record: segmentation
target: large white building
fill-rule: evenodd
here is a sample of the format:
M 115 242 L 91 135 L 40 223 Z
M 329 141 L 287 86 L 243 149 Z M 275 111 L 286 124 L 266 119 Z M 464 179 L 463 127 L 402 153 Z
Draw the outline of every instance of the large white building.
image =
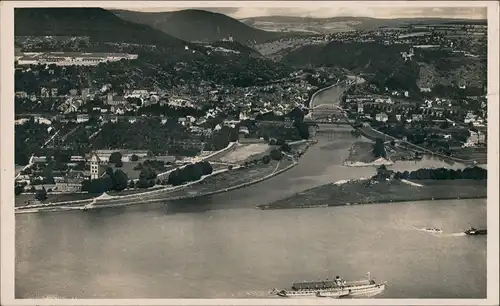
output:
M 17 57 L 18 65 L 45 64 L 45 65 L 54 64 L 60 66 L 69 66 L 73 65 L 90 66 L 95 66 L 100 63 L 113 62 L 123 59 L 130 60 L 137 59 L 138 55 L 134 54 L 116 53 L 91 53 L 69 52 L 31 52 L 29 53 L 23 53 L 22 56 Z

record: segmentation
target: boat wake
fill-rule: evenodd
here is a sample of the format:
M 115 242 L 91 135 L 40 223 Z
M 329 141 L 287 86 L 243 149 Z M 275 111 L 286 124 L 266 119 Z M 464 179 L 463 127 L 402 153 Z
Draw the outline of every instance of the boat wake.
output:
M 435 228 L 426 228 L 428 227 L 422 228 L 414 227 L 414 229 L 419 230 L 417 231 L 425 232 L 433 234 L 443 234 L 443 231 L 441 229 Z
M 272 291 L 267 291 L 261 290 L 263 291 L 258 290 L 256 291 L 251 291 L 235 292 L 231 294 L 231 297 L 238 298 L 268 298 L 277 297 L 276 295 L 272 294 Z
M 468 235 L 463 232 L 458 232 L 460 233 L 454 233 L 450 234 L 450 236 L 455 237 L 467 236 Z
M 441 229 L 433 228 L 422 228 L 414 227 L 414 229 L 422 232 L 426 232 L 431 234 L 437 237 L 458 237 L 467 236 L 464 232 L 446 233 L 444 233 Z

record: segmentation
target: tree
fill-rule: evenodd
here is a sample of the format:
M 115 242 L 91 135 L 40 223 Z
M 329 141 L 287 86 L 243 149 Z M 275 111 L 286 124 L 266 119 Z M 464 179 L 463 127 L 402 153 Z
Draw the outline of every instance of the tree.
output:
M 180 170 L 181 169 L 177 168 L 169 174 L 168 180 L 168 184 L 176 186 L 182 184 L 182 182 L 180 178 Z
M 297 129 L 298 133 L 302 140 L 303 139 L 309 139 L 310 135 L 309 130 L 309 128 L 307 124 L 303 122 L 296 122 L 294 124 Z
M 112 190 L 114 186 L 113 176 L 111 175 L 106 174 L 98 180 L 102 181 L 101 182 L 102 186 L 102 192 L 106 192 Z
M 46 166 L 43 171 L 43 183 L 46 184 L 55 184 L 55 182 L 52 170 L 52 165 L 50 164 Z
M 91 181 L 87 179 L 86 179 L 82 181 L 82 185 L 81 190 L 84 191 L 89 192 L 90 190 Z
M 373 153 L 374 157 L 381 157 L 385 158 L 386 156 L 386 154 L 384 142 L 381 138 L 376 138 L 375 143 L 374 145 L 373 143 Z
M 290 151 L 291 153 L 291 148 L 289 144 L 285 143 L 281 145 L 281 151 L 289 153 Z
M 271 160 L 271 157 L 269 155 L 265 155 L 262 159 L 262 162 L 265 164 L 269 164 Z
M 281 160 L 282 158 L 282 152 L 280 150 L 274 149 L 270 152 L 270 158 L 276 160 Z
M 141 177 L 136 184 L 136 188 L 146 188 L 150 187 L 149 181 L 147 180 L 143 177 Z
M 139 160 L 139 157 L 135 154 L 134 153 L 131 157 L 131 161 L 135 161 L 134 162 Z
M 157 173 L 156 172 L 152 167 L 148 165 L 148 166 L 143 165 L 143 167 L 139 175 L 140 178 L 144 178 L 145 180 L 149 180 L 154 179 L 157 177 Z
M 113 173 L 113 168 L 109 167 L 107 167 L 105 171 L 105 174 L 111 177 L 112 177 L 114 172 Z
M 118 162 L 122 160 L 122 154 L 119 152 L 114 152 L 110 155 L 109 160 L 109 162 L 115 164 Z
M 20 185 L 15 185 L 15 194 L 16 196 L 21 194 L 24 190 L 24 187 Z
M 39 201 L 43 201 L 47 199 L 47 192 L 43 186 L 42 189 L 37 191 L 35 195 L 35 199 Z
M 202 161 L 201 163 L 201 167 L 203 175 L 208 175 L 212 173 L 213 172 L 213 168 L 211 164 L 207 161 Z
M 113 182 L 114 184 L 113 189 L 119 191 L 121 191 L 127 188 L 128 177 L 127 174 L 120 169 L 116 169 L 114 172 L 113 177 Z
M 132 180 L 130 180 L 128 187 L 128 188 L 133 189 L 135 188 L 135 182 Z

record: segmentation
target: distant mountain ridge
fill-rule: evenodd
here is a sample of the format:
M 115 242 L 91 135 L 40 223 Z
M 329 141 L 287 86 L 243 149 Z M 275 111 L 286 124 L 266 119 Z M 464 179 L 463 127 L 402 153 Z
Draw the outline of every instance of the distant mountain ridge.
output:
M 171 47 L 183 47 L 186 42 L 143 24 L 139 24 L 124 20 L 116 16 L 111 12 L 101 8 L 16 8 L 14 13 L 15 19 L 14 31 L 16 36 L 88 36 L 97 41 L 120 42 L 124 42 L 142 44 L 152 44 Z
M 284 33 L 269 32 L 254 28 L 226 15 L 202 10 L 190 9 L 170 12 L 157 12 L 151 13 L 121 10 L 115 10 L 113 11 L 117 16 L 126 20 L 147 25 L 168 34 L 183 40 L 194 42 L 211 42 L 223 40 L 232 36 L 234 40 L 244 44 L 256 42 L 259 43 L 283 37 Z
M 384 19 L 368 17 L 342 17 L 320 18 L 285 16 L 264 16 L 260 17 L 255 17 L 240 19 L 240 21 L 248 25 L 261 29 L 268 30 L 272 27 L 281 28 L 287 28 L 293 30 L 297 30 L 297 25 L 309 31 L 320 33 L 326 33 L 338 30 L 370 30 L 382 27 L 394 27 L 411 24 L 447 23 L 483 24 L 487 24 L 487 20 L 479 19 L 464 19 L 442 18 L 406 18 Z M 336 24 L 339 26 L 333 28 L 331 27 Z

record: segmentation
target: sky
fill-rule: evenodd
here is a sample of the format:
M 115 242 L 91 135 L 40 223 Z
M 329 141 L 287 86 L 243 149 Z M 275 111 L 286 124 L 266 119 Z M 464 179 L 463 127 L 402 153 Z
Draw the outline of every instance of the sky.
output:
M 361 17 L 386 18 L 420 18 L 424 17 L 435 18 L 483 19 L 487 19 L 487 11 L 485 7 L 391 7 L 382 7 L 352 6 L 324 6 L 310 5 L 306 7 L 188 7 L 152 8 L 122 8 L 122 9 L 146 12 L 174 11 L 184 9 L 201 9 L 209 11 L 222 13 L 234 18 L 239 19 L 262 16 L 296 16 L 301 17 L 324 18 L 340 16 Z

